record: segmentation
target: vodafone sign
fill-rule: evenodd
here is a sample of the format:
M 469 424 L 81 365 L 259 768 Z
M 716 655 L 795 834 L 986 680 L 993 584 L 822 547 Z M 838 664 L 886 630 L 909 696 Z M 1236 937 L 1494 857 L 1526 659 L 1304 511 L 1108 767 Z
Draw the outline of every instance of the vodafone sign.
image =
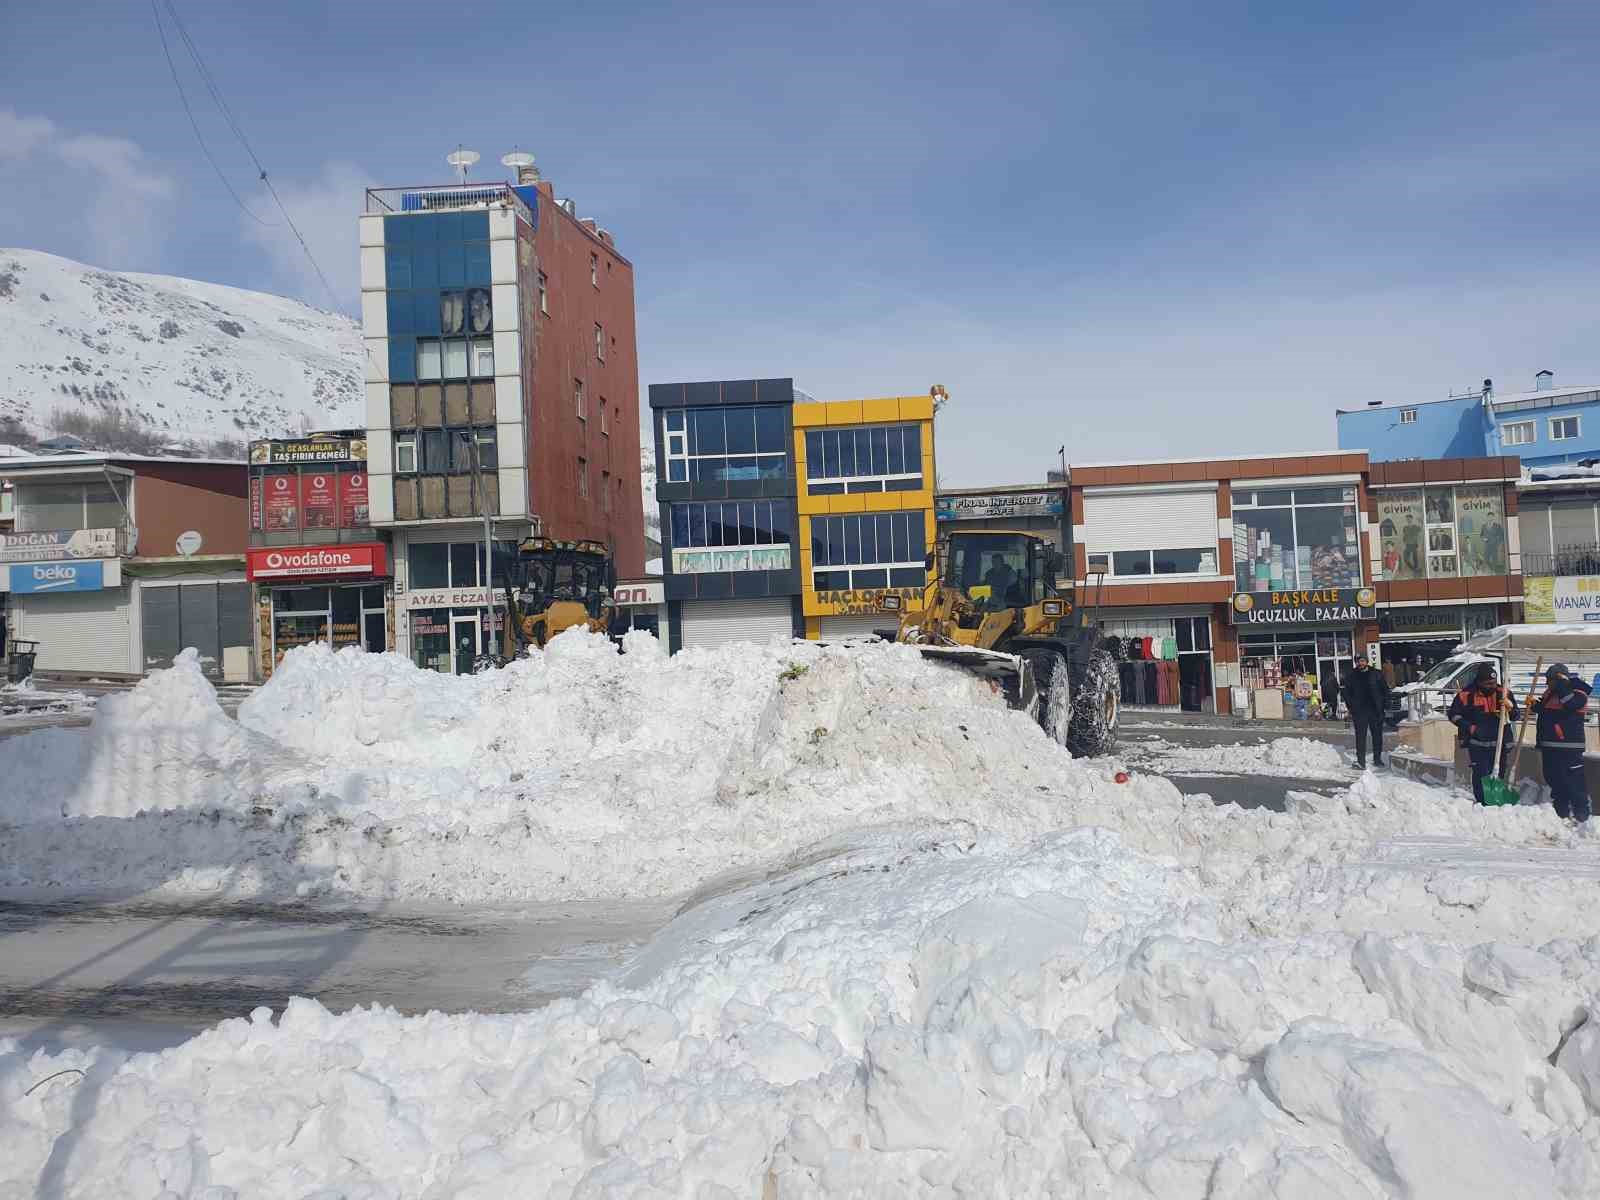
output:
M 247 579 L 310 578 L 337 576 L 380 576 L 388 574 L 385 547 L 380 543 L 361 544 L 253 549 L 247 552 Z

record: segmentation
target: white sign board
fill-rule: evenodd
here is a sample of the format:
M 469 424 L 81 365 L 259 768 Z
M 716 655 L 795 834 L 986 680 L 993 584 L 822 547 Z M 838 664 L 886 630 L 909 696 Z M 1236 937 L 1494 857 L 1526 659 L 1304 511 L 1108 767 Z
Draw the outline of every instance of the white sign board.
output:
M 619 582 L 616 586 L 614 594 L 614 603 L 619 607 L 654 607 L 664 603 L 664 583 L 659 580 L 638 582 Z
M 115 557 L 121 553 L 118 543 L 118 531 L 113 528 L 45 531 L 0 534 L 0 563 L 36 562 Z
M 441 588 L 406 592 L 403 597 L 403 607 L 409 611 L 418 609 L 484 607 L 496 603 L 496 595 L 491 589 L 479 588 Z

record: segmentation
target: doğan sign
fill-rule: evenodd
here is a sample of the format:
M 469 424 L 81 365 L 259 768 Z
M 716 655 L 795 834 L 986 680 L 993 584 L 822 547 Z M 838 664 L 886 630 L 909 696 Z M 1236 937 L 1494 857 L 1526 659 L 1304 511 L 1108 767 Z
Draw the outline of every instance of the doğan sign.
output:
M 1376 594 L 1372 588 L 1339 588 L 1333 589 L 1256 592 L 1238 592 L 1234 594 L 1231 608 L 1234 625 L 1279 624 L 1342 624 L 1376 619 Z

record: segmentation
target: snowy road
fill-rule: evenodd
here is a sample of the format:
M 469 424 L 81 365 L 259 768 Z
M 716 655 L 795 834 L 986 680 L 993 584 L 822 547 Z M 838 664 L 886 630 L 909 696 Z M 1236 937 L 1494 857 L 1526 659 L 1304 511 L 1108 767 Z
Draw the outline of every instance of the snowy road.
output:
M 22 1036 L 32 1048 L 107 1041 L 147 1050 L 175 1044 L 222 1019 L 246 1015 L 262 1004 L 280 1011 L 291 995 L 313 996 L 334 1011 L 378 1003 L 404 1012 L 519 1011 L 537 1007 L 555 997 L 574 994 L 615 968 L 625 953 L 670 917 L 670 907 L 653 903 L 613 903 L 569 904 L 534 912 L 411 909 L 364 913 L 300 906 L 166 906 L 0 903 L 0 1036 Z

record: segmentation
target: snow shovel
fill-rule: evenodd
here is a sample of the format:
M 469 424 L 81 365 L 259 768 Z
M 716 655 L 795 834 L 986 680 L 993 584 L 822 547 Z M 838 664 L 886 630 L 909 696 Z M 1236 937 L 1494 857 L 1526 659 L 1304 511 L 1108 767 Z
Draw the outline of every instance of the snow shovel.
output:
M 1538 683 L 1542 672 L 1543 659 L 1541 655 L 1537 660 L 1516 738 L 1509 770 L 1510 782 L 1500 782 L 1497 771 L 1495 780 L 1496 790 L 1505 794 L 1506 798 L 1493 802 L 1499 804 L 1517 804 L 1521 796 L 1515 789 L 1515 782 L 1527 725 L 1532 715 Z M 1489 803 L 1489 781 L 1485 781 L 1485 800 Z
M 1500 777 L 1500 769 L 1504 747 L 1504 736 L 1508 703 L 1503 702 L 1499 718 L 1493 775 L 1483 781 L 1484 806 L 1512 806 L 1519 802 L 1520 796 L 1514 787 Z M 1532 690 L 1530 686 L 1530 699 L 1519 730 L 1517 751 L 1519 752 L 1521 735 L 1525 730 L 1528 712 L 1531 708 Z M 1539 671 L 1542 667 L 1542 656 L 1538 661 L 1534 676 L 1536 686 Z M 1518 758 L 1518 753 L 1514 751 L 1512 761 L 1513 768 Z

